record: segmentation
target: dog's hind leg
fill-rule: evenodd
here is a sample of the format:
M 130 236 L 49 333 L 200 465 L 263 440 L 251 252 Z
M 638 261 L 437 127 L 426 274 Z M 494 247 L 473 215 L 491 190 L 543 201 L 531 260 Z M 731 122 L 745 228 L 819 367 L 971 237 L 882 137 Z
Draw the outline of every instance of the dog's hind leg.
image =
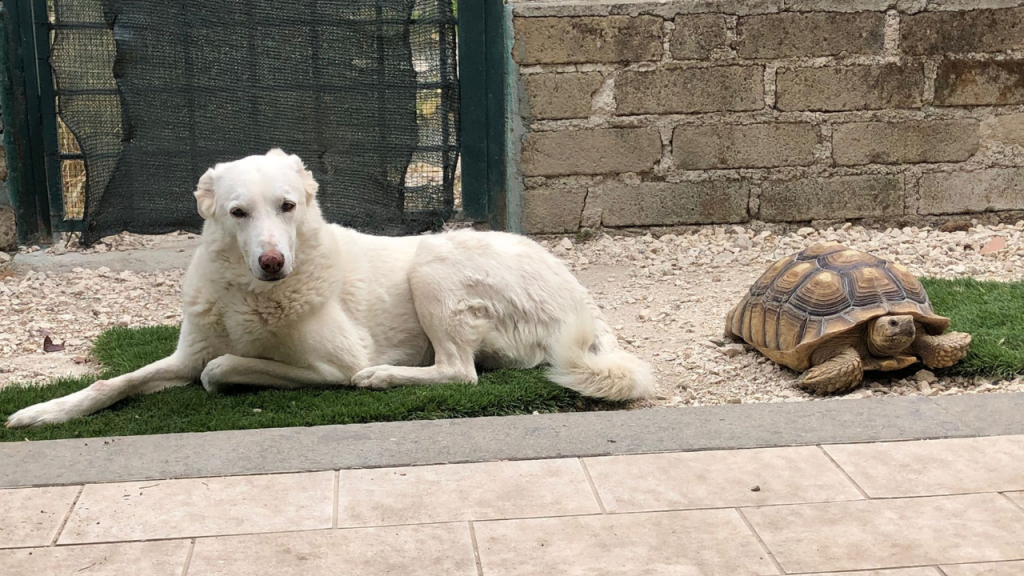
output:
M 408 385 L 423 385 L 459 382 L 464 383 L 477 383 L 477 376 L 474 355 L 487 331 L 491 329 L 491 313 L 485 302 L 468 298 L 464 289 L 442 270 L 441 274 L 414 276 L 410 280 L 418 319 L 432 345 L 434 353 L 434 365 L 422 367 L 382 365 L 365 368 L 352 376 L 352 383 L 359 387 L 380 389 Z
M 100 380 L 81 390 L 65 396 L 30 406 L 10 415 L 5 426 L 11 428 L 20 428 L 59 423 L 96 412 L 132 395 L 150 393 L 172 387 L 187 385 L 199 376 L 205 363 L 213 354 L 208 345 L 209 339 L 201 336 L 186 320 L 182 326 L 177 349 L 172 355 L 130 373 L 106 380 Z

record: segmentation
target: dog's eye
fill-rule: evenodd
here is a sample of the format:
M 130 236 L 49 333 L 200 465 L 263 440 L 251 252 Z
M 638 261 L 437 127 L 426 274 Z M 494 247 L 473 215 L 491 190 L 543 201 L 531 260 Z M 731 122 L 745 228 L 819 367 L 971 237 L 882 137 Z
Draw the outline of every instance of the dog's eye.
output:
M 242 218 L 246 217 L 246 213 L 243 209 L 239 208 L 235 208 L 230 211 L 230 212 L 233 217 L 241 219 Z
M 281 209 L 283 213 L 284 212 L 290 212 L 295 209 L 296 204 L 290 201 L 285 201 L 282 205 Z

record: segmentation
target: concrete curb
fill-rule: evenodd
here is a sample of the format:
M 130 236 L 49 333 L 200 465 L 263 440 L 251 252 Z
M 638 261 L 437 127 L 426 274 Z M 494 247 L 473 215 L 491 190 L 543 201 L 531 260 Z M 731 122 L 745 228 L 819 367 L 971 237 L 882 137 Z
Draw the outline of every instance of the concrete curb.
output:
M 489 461 L 826 444 L 914 440 L 1024 434 L 1024 393 L 931 398 L 917 397 L 600 412 L 254 430 L 12 443 L 0 443 L 0 487 L 34 486 L 400 466 Z

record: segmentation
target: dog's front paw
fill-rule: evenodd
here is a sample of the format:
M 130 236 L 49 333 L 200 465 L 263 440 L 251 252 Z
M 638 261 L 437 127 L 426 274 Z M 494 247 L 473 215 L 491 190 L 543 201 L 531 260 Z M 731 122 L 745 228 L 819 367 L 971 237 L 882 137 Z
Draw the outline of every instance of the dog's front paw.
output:
M 60 398 L 33 405 L 18 411 L 7 418 L 6 428 L 21 428 L 36 427 L 48 424 L 55 424 L 67 421 L 75 416 L 66 409 L 66 402 L 62 402 Z
M 225 378 L 228 365 L 232 360 L 231 355 L 224 355 L 210 361 L 204 369 L 200 377 L 201 382 L 205 390 L 210 393 L 217 393 L 224 392 L 228 385 Z
M 360 388 L 381 389 L 385 389 L 390 387 L 391 378 L 389 376 L 387 366 L 377 366 L 363 369 L 355 374 L 352 378 L 353 385 Z

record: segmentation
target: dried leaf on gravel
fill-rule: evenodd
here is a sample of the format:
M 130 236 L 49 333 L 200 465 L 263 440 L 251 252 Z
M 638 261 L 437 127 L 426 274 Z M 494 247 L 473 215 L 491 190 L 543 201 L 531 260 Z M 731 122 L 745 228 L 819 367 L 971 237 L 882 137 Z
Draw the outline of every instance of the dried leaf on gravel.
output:
M 54 343 L 49 335 L 44 337 L 43 347 L 44 351 L 48 353 L 53 352 L 59 352 L 65 350 L 65 344 L 63 341 L 59 344 Z

